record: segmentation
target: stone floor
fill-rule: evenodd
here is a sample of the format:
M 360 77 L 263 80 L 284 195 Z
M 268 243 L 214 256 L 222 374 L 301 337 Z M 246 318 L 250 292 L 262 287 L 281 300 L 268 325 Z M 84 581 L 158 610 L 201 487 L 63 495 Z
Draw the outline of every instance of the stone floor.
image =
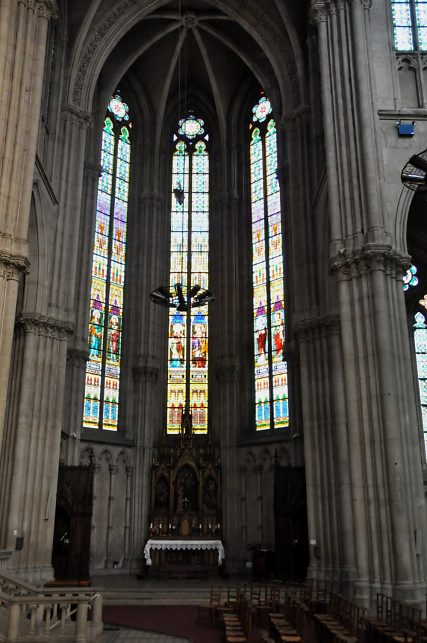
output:
M 137 630 L 120 629 L 119 631 L 109 632 L 104 632 L 101 643 L 178 643 L 190 643 L 189 639 L 175 637 L 149 632 L 144 632 Z

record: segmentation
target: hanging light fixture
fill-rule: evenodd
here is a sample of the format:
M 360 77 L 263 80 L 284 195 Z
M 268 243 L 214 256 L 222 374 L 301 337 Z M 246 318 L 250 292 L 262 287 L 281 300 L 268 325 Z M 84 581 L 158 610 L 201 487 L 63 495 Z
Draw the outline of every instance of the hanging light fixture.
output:
M 154 303 L 164 307 L 173 308 L 180 312 L 186 312 L 192 308 L 199 307 L 209 304 L 215 300 L 215 296 L 210 290 L 201 288 L 201 286 L 196 284 L 187 293 L 187 289 L 182 284 L 178 283 L 170 289 L 165 286 L 160 286 L 151 292 L 150 299 Z

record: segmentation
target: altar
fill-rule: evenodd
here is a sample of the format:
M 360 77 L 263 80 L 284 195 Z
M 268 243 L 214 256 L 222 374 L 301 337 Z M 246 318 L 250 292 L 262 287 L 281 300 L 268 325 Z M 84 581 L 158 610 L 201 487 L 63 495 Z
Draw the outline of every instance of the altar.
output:
M 168 577 L 187 577 L 217 573 L 222 570 L 225 556 L 222 536 L 221 493 L 221 471 L 219 445 L 212 442 L 208 435 L 193 435 L 191 414 L 187 411 L 183 415 L 182 431 L 177 435 L 163 435 L 160 443 L 154 453 L 152 463 L 150 504 L 148 519 L 146 542 L 144 549 L 145 571 L 150 573 Z
M 176 550 L 181 551 L 185 550 L 198 551 L 211 551 L 216 550 L 217 554 L 217 565 L 219 566 L 223 563 L 225 556 L 225 551 L 221 540 L 205 539 L 193 539 L 189 540 L 169 539 L 149 539 L 146 544 L 144 550 L 145 561 L 148 566 L 152 566 L 151 550 Z

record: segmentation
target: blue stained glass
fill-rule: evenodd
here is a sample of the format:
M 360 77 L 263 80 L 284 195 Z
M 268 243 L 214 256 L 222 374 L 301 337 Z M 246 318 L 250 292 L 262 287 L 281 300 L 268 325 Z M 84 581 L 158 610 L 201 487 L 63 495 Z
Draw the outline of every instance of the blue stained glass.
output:
M 396 49 L 400 51 L 405 51 L 414 49 L 414 33 L 413 35 L 414 26 L 412 23 L 412 17 L 410 4 L 410 0 L 394 1 L 392 0 L 392 12 L 394 36 L 394 44 Z

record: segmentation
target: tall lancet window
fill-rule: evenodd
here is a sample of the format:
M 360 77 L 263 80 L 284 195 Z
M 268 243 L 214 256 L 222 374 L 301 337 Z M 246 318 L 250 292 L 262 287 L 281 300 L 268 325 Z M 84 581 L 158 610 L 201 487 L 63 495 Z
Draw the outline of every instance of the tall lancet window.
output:
M 180 120 L 177 132 L 174 136 L 174 146 L 172 167 L 171 218 L 171 264 L 169 288 L 174 292 L 178 286 L 184 304 L 171 309 L 169 315 L 167 416 L 167 433 L 178 433 L 181 429 L 184 410 L 191 414 L 193 433 L 206 433 L 208 426 L 208 306 L 192 307 L 188 304 L 193 287 L 208 288 L 209 215 L 209 169 L 208 136 L 205 132 L 203 121 L 190 112 L 187 118 Z
M 83 423 L 83 427 L 117 430 L 120 382 L 120 364 L 121 360 L 123 293 L 125 278 L 126 235 L 129 177 L 130 151 L 130 126 L 128 107 L 118 94 L 110 100 L 103 128 L 101 160 L 101 173 L 98 183 L 96 220 L 92 266 L 89 332 L 89 359 L 87 363 Z
M 427 0 L 391 0 L 395 49 L 399 51 L 420 50 L 427 50 Z
M 419 391 L 421 407 L 422 424 L 424 439 L 424 446 L 427 454 L 427 311 L 427 295 L 425 295 L 419 302 L 420 307 L 414 317 L 414 340 L 418 378 Z
M 288 400 L 287 365 L 284 355 L 285 337 L 284 261 L 283 254 L 282 219 L 279 182 L 277 178 L 278 168 L 277 141 L 276 127 L 270 101 L 263 95 L 253 108 L 250 147 L 251 209 L 252 218 L 254 351 L 255 407 L 255 424 L 257 430 L 279 429 L 289 425 Z

